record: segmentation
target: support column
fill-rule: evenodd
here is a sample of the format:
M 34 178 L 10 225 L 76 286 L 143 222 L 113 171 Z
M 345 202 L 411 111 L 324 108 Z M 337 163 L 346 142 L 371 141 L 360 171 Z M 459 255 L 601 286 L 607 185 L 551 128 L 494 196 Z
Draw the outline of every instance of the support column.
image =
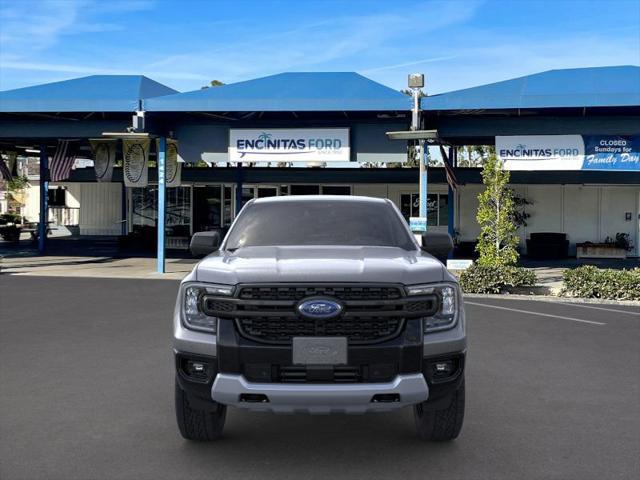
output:
M 40 255 L 44 254 L 46 250 L 48 218 L 48 189 L 49 169 L 47 151 L 45 142 L 40 145 L 40 164 L 39 168 L 40 200 L 40 206 L 38 232 L 38 248 Z
M 121 235 L 125 237 L 128 233 L 128 222 L 127 215 L 128 217 L 127 198 L 127 191 L 123 180 L 121 187 L 121 221 L 122 219 L 121 228 Z
M 236 168 L 236 201 L 235 216 L 237 216 L 242 208 L 243 204 L 242 198 L 243 182 L 243 164 L 240 162 L 238 162 Z
M 449 235 L 453 238 L 455 233 L 455 204 L 454 206 L 455 198 L 454 191 L 449 183 L 448 185 L 448 231 Z M 449 151 L 449 157 L 450 165 L 453 170 L 457 164 L 457 150 L 455 146 L 452 146 Z M 453 259 L 453 251 L 451 251 L 448 257 Z
M 159 146 L 157 154 L 158 189 L 157 233 L 157 273 L 165 273 L 165 228 L 166 206 L 166 138 L 162 136 L 159 140 Z

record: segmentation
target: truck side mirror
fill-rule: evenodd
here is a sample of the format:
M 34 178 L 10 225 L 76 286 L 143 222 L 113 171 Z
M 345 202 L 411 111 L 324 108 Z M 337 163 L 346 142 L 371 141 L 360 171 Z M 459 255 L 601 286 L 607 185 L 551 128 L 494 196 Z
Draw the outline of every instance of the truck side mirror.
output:
M 195 257 L 205 256 L 218 250 L 221 243 L 221 236 L 220 231 L 206 231 L 194 233 L 191 239 L 190 246 L 190 252 Z
M 453 249 L 453 241 L 451 235 L 447 233 L 437 232 L 426 232 L 422 234 L 422 244 L 421 249 L 430 254 L 443 263 L 445 263 L 449 254 Z

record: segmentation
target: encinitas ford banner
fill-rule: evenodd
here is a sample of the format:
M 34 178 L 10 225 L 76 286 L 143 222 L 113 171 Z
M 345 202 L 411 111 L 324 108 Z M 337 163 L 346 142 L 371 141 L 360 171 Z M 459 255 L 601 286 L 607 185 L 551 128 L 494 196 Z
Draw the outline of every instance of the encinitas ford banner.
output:
M 230 137 L 228 153 L 230 162 L 288 162 L 301 161 L 316 162 L 350 161 L 349 128 L 320 128 L 318 129 L 230 129 Z
M 496 136 L 496 154 L 504 163 L 505 170 L 605 170 L 640 171 L 640 136 L 595 136 L 567 135 L 538 135 L 536 136 Z

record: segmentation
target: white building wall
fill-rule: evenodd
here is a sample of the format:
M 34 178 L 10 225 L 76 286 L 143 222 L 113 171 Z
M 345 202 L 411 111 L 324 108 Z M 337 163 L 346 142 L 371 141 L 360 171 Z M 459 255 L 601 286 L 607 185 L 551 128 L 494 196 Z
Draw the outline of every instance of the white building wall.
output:
M 574 256 L 576 251 L 575 244 L 590 241 L 600 241 L 599 216 L 599 203 L 600 189 L 594 186 L 566 185 L 564 189 L 563 220 L 564 218 L 564 231 L 568 233 L 570 244 L 570 254 Z
M 575 255 L 575 244 L 588 241 L 601 242 L 608 236 L 613 238 L 619 232 L 629 233 L 635 248 L 629 255 L 640 255 L 640 186 L 545 185 L 512 185 L 516 193 L 533 203 L 524 208 L 530 216 L 527 220 L 527 225 L 519 230 L 519 234 L 522 251 L 526 251 L 526 239 L 534 232 L 561 232 L 566 233 L 570 242 L 570 254 Z M 475 220 L 478 204 L 477 196 L 484 188 L 480 185 L 465 185 L 458 188 L 457 197 L 456 227 L 461 241 L 471 241 L 476 239 L 479 233 L 479 226 Z M 629 212 L 631 219 L 626 219 Z
M 563 232 L 563 187 L 559 185 L 528 185 L 523 190 L 526 199 L 533 203 L 525 208 L 525 211 L 531 215 L 527 220 L 527 227 L 525 227 L 525 233 L 527 238 L 531 232 Z
M 352 194 L 360 196 L 367 196 L 379 198 L 388 198 L 388 185 L 382 184 L 354 184 L 352 187 Z
M 40 195 L 40 189 L 38 181 L 30 181 L 30 187 L 26 189 L 25 194 L 25 205 L 23 211 L 23 216 L 27 218 L 28 221 L 35 222 L 39 221 L 39 215 L 40 207 L 39 203 Z
M 629 234 L 633 243 L 636 248 L 636 254 L 640 254 L 640 249 L 637 247 L 640 242 L 640 234 L 638 224 L 640 220 L 638 216 L 640 186 L 636 187 L 608 187 L 600 187 L 600 240 L 603 241 L 607 236 L 615 238 L 616 233 L 621 232 Z M 631 220 L 626 219 L 627 213 L 630 213 Z
M 80 206 L 81 184 L 77 183 L 67 183 L 66 186 L 67 193 L 66 196 L 66 207 L 71 208 L 79 208 Z
M 79 183 L 80 189 L 80 214 L 79 227 L 81 235 L 120 235 L 122 230 L 122 196 L 120 183 Z

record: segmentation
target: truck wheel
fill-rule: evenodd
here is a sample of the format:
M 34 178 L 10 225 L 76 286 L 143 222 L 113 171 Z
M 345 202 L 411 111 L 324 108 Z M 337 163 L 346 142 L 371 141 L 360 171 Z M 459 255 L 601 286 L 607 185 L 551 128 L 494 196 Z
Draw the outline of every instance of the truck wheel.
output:
M 199 441 L 209 441 L 217 439 L 221 436 L 225 422 L 227 406 L 211 401 L 209 406 L 207 401 L 197 399 L 183 390 L 176 380 L 175 389 L 175 407 L 178 426 L 181 434 L 185 439 Z
M 458 437 L 463 424 L 465 404 L 465 386 L 463 380 L 459 387 L 453 394 L 449 406 L 442 409 L 437 409 L 430 406 L 427 402 L 423 402 L 414 406 L 414 415 L 416 427 L 418 435 L 422 440 L 433 441 L 449 441 Z

